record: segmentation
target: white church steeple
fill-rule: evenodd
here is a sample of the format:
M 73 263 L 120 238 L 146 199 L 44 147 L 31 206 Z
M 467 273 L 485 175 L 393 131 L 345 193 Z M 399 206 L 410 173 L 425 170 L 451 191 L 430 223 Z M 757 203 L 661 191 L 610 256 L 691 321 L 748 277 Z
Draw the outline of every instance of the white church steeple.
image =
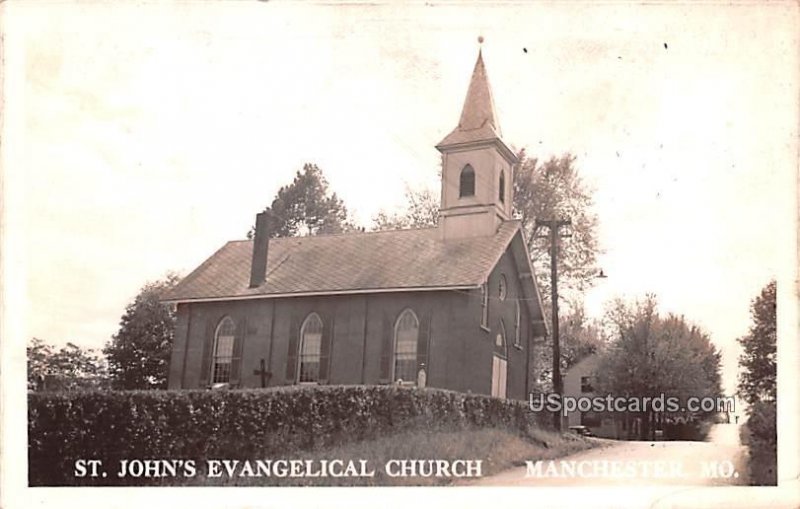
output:
M 439 227 L 445 239 L 493 235 L 502 221 L 510 219 L 512 215 L 513 191 L 513 168 L 518 159 L 502 140 L 491 89 L 480 49 L 457 127 L 435 147 L 443 154 L 442 186 Z

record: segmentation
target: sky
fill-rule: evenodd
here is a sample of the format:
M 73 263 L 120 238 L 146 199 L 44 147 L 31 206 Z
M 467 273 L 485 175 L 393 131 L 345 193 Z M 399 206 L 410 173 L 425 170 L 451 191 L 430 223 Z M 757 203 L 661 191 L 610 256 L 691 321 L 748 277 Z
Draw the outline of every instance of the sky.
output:
M 608 276 L 585 296 L 589 315 L 599 317 L 609 299 L 657 294 L 661 311 L 678 313 L 705 328 L 723 353 L 725 389 L 735 387 L 737 338 L 748 330 L 750 301 L 771 278 L 782 278 L 793 265 L 798 120 L 798 10 L 793 3 L 670 5 L 612 3 L 340 4 L 253 2 L 86 2 L 10 2 L 5 5 L 4 227 L 6 232 L 6 280 L 20 282 L 21 335 L 100 349 L 117 330 L 121 314 L 143 284 L 175 271 L 186 274 L 229 240 L 244 238 L 256 215 L 307 161 L 318 165 L 358 222 L 368 227 L 378 211 L 402 208 L 405 188 L 438 190 L 439 154 L 434 147 L 457 123 L 481 36 L 485 61 L 506 143 L 540 159 L 572 152 L 582 176 L 593 189 L 602 251 L 598 262 Z

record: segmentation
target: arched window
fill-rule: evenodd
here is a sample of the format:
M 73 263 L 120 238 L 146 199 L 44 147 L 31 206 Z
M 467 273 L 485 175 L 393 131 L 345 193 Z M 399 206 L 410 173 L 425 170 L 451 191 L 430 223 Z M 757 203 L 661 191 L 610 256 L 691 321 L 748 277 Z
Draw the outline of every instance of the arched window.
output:
M 395 327 L 394 334 L 395 338 L 394 359 L 394 373 L 393 378 L 394 382 L 401 381 L 405 384 L 414 384 L 417 378 L 417 348 L 419 333 L 419 321 L 413 310 L 407 309 L 398 317 Z
M 460 176 L 459 197 L 475 196 L 475 172 L 471 165 L 467 164 L 462 170 Z
M 488 317 L 489 311 L 489 288 L 488 281 L 481 284 L 481 326 L 488 329 L 489 323 Z
M 502 355 L 506 355 L 506 330 L 503 321 L 501 320 L 496 336 L 495 341 L 496 351 Z
M 501 203 L 505 203 L 505 178 L 504 171 L 501 170 L 500 176 L 499 179 L 499 200 Z
M 492 357 L 492 368 L 491 395 L 494 397 L 505 398 L 507 386 L 507 363 L 506 330 L 502 319 L 499 324 L 499 327 L 496 335 L 494 353 Z
M 211 383 L 226 383 L 230 382 L 235 338 L 235 323 L 231 318 L 226 316 L 220 322 L 217 327 L 214 338 L 214 346 L 212 364 L 212 370 Z
M 521 349 L 521 306 L 519 300 L 515 300 L 515 346 Z
M 299 376 L 298 381 L 301 383 L 313 383 L 319 381 L 321 354 L 323 324 L 321 319 L 317 313 L 312 313 L 307 316 L 302 325 L 300 335 L 299 360 Z
M 498 291 L 498 296 L 501 301 L 505 301 L 507 294 L 507 280 L 504 274 L 501 274 L 499 282 Z

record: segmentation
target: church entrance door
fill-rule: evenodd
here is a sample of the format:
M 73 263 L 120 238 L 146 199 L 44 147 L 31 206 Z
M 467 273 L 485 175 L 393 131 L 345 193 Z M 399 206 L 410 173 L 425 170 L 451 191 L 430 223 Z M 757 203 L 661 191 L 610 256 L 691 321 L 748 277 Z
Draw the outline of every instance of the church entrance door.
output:
M 491 396 L 506 399 L 507 374 L 507 360 L 499 355 L 493 355 L 492 368 L 492 375 Z

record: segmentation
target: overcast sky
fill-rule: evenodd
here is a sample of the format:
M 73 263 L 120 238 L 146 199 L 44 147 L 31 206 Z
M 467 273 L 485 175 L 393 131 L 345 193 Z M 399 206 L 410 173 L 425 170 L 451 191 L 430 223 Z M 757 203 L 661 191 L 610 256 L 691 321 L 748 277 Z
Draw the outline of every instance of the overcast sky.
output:
M 607 299 L 656 293 L 662 310 L 680 313 L 708 330 L 725 355 L 725 385 L 730 390 L 735 383 L 736 339 L 747 331 L 750 299 L 793 260 L 784 240 L 793 220 L 798 108 L 797 9 L 790 4 L 677 6 L 563 4 L 325 6 L 245 2 L 63 4 L 24 2 L 7 5 L 6 44 L 6 178 L 6 226 L 23 241 L 12 259 L 27 288 L 26 335 L 100 348 L 117 329 L 123 309 L 143 284 L 173 270 L 187 273 L 227 241 L 244 237 L 257 213 L 306 161 L 318 164 L 359 222 L 368 226 L 379 209 L 401 206 L 405 187 L 438 189 L 436 143 L 456 125 L 482 34 L 485 61 L 506 142 L 540 159 L 571 152 L 581 173 L 593 187 L 603 250 L 599 263 L 608 275 L 586 298 L 590 314 L 599 316 Z

